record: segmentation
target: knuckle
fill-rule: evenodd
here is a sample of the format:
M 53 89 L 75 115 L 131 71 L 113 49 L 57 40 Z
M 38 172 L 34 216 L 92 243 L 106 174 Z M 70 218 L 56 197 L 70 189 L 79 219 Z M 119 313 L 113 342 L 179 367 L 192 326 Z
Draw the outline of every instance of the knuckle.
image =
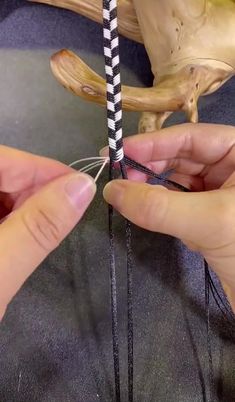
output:
M 27 212 L 22 215 L 22 219 L 27 231 L 40 248 L 47 252 L 49 252 L 54 249 L 60 244 L 61 240 L 61 233 L 63 233 L 63 224 L 59 218 L 52 214 L 47 211 L 38 208 L 31 214 L 27 213 Z

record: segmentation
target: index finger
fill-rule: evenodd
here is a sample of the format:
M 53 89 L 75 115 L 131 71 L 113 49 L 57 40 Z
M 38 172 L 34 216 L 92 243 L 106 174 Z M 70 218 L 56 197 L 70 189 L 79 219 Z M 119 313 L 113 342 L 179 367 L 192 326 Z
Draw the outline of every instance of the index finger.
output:
M 225 156 L 235 144 L 235 128 L 231 126 L 208 124 L 183 124 L 163 129 L 157 132 L 137 135 L 126 138 L 124 142 L 125 154 L 131 158 L 142 164 L 150 162 L 176 159 L 187 159 L 194 162 L 207 165 L 214 164 Z
M 51 159 L 34 155 L 26 152 L 4 146 L 0 146 L 0 192 L 13 193 L 22 191 L 34 186 L 39 186 L 45 184 L 49 181 L 73 171 L 71 168 L 61 163 Z

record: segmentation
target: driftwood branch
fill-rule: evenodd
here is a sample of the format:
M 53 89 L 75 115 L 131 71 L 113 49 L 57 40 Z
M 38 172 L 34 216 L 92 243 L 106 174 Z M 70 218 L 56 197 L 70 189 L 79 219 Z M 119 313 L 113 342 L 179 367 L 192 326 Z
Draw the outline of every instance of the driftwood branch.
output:
M 147 0 L 118 0 L 119 32 L 127 37 L 144 43 L 148 53 L 155 78 L 155 85 L 151 88 L 138 88 L 123 86 L 123 106 L 125 110 L 145 112 L 140 122 L 140 131 L 148 131 L 155 128 L 160 128 L 168 116 L 173 112 L 183 110 L 191 122 L 198 122 L 198 110 L 197 105 L 199 97 L 214 92 L 233 76 L 235 71 L 235 0 Z M 82 98 L 102 105 L 106 105 L 106 84 L 103 78 L 91 70 L 77 55 L 64 49 L 52 57 L 51 65 L 54 74 L 61 84 Z M 102 0 L 28 0 L 70 9 L 102 24 Z
M 138 127 L 138 132 L 140 133 L 153 132 L 161 129 L 164 123 L 167 119 L 172 113 L 173 112 L 165 112 L 161 113 L 153 112 L 143 112 L 141 116 Z
M 51 63 L 52 71 L 59 82 L 70 91 L 86 100 L 94 102 L 102 105 L 106 105 L 106 83 L 104 79 L 97 74 L 89 67 L 76 55 L 72 52 L 67 50 L 63 50 L 52 56 Z M 175 111 L 183 108 L 184 102 L 182 96 L 176 96 L 174 88 L 164 88 L 164 84 L 158 85 L 160 86 L 149 88 L 140 88 L 125 86 L 123 86 L 123 109 L 129 111 L 151 111 L 156 112 Z
M 233 69 L 229 72 L 218 68 L 213 70 L 205 65 L 197 66 L 190 65 L 184 68 L 176 74 L 164 77 L 157 85 L 151 88 L 140 88 L 123 86 L 123 109 L 129 111 L 137 111 L 154 112 L 162 114 L 181 110 L 185 111 L 190 121 L 196 122 L 198 118 L 197 106 L 197 102 L 200 95 L 206 93 L 208 89 L 224 80 L 229 79 L 233 73 Z M 97 103 L 101 105 L 106 105 L 106 81 L 96 73 L 81 60 L 77 55 L 67 50 L 63 50 L 52 56 L 51 63 L 52 71 L 59 82 L 70 91 L 86 100 Z

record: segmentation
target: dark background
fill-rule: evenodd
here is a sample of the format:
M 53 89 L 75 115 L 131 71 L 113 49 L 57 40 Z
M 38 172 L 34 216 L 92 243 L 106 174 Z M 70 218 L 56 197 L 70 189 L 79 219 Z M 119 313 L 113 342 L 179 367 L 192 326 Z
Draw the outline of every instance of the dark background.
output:
M 113 375 L 111 333 L 110 328 L 107 217 L 107 209 L 100 195 L 106 179 L 105 174 L 99 183 L 99 193 L 93 205 L 82 222 L 56 252 L 49 257 L 27 282 L 11 304 L 0 328 L 0 402 L 78 402 L 113 401 Z M 105 111 L 94 104 L 88 104 L 68 93 L 56 82 L 50 71 L 49 60 L 51 54 L 61 48 L 67 47 L 75 50 L 90 66 L 103 75 L 102 27 L 72 12 L 22 1 L 1 1 L 0 15 L 0 142 L 12 146 L 55 158 L 67 163 L 82 157 L 97 155 L 99 149 L 107 143 Z M 204 280 L 202 260 L 198 255 L 191 253 L 175 239 L 133 228 L 133 244 L 135 263 L 134 281 L 135 349 L 135 402 L 195 402 L 208 401 L 208 364 L 206 334 L 206 318 L 204 308 Z M 218 401 L 235 402 L 235 354 L 234 341 L 228 335 L 229 327 L 213 303 L 212 310 L 212 348 L 214 369 L 215 391 Z M 121 359 L 122 402 L 127 401 L 126 340 L 126 281 L 124 231 L 122 218 L 115 217 L 116 231 Z M 123 82 L 130 85 L 151 85 L 152 77 L 148 60 L 143 46 L 121 39 L 122 75 Z M 219 92 L 200 101 L 200 121 L 235 124 L 235 81 L 231 80 Z M 127 135 L 137 131 L 138 114 L 124 114 L 124 130 Z M 168 124 L 184 121 L 184 115 L 175 115 Z

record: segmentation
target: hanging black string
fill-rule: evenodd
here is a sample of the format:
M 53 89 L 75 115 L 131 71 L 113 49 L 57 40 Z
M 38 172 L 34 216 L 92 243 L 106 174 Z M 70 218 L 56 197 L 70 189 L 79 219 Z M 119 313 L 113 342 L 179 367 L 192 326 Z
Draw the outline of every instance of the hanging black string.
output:
M 133 355 L 133 340 L 134 336 L 133 331 L 133 267 L 132 244 L 132 234 L 130 221 L 126 220 L 126 238 L 127 260 L 127 324 L 127 328 L 128 340 L 127 338 L 128 346 L 128 401 L 133 402 L 134 395 L 133 384 L 133 378 L 134 372 L 133 374 L 134 365 L 133 367 L 134 362 Z M 128 179 L 127 174 L 126 165 L 123 159 L 120 163 L 121 170 L 123 179 Z
M 120 375 L 119 352 L 119 348 L 118 325 L 118 320 L 117 297 L 117 284 L 116 275 L 115 252 L 114 241 L 113 220 L 113 216 L 114 212 L 113 208 L 110 204 L 108 207 L 109 217 L 109 232 L 110 250 L 109 254 L 110 258 L 110 272 L 111 294 L 111 305 L 112 327 L 113 353 L 114 366 L 115 384 L 115 388 L 116 402 L 120 402 Z M 112 180 L 113 178 L 114 167 L 111 161 L 110 166 L 109 180 Z
M 232 327 L 235 329 L 235 316 L 228 304 L 223 299 L 214 283 L 209 270 L 208 269 L 207 273 L 209 280 L 210 288 L 213 298 L 215 301 L 224 318 L 227 322 L 229 324 L 229 328 Z M 234 334 L 233 332 L 232 337 L 234 340 Z
M 214 386 L 215 386 L 214 382 L 213 363 L 212 357 L 211 338 L 211 334 L 210 313 L 210 277 L 208 264 L 205 260 L 204 262 L 205 276 L 205 304 L 207 323 L 207 348 L 208 352 L 209 374 L 209 395 L 208 402 L 213 402 L 215 401 L 214 396 Z

